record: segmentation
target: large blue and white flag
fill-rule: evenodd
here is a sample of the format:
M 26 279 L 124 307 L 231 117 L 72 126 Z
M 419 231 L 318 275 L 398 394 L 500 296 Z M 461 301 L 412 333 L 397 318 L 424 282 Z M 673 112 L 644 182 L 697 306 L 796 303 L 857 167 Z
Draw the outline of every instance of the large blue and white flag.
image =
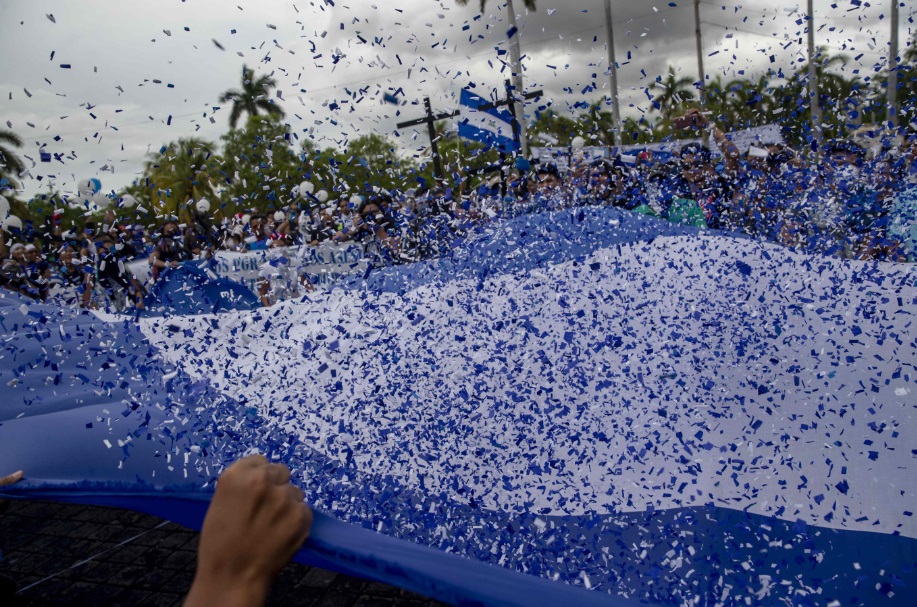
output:
M 289 465 L 320 517 L 298 560 L 399 585 L 452 603 L 494 605 L 912 605 L 917 575 L 917 271 L 914 266 L 856 262 L 808 256 L 760 242 L 680 226 L 614 209 L 585 207 L 490 224 L 442 259 L 372 271 L 327 292 L 253 311 L 130 319 L 54 309 L 5 292 L 0 302 L 0 463 L 7 472 L 24 468 L 27 481 L 4 489 L 6 494 L 136 508 L 199 528 L 213 484 L 223 467 L 254 449 Z
M 458 133 L 460 137 L 483 143 L 489 148 L 494 148 L 510 154 L 520 148 L 514 138 L 513 129 L 513 116 L 507 109 L 493 108 L 479 109 L 484 105 L 492 102 L 466 89 L 462 89 L 460 97 L 460 105 L 468 110 L 463 111 L 463 116 L 458 125 Z

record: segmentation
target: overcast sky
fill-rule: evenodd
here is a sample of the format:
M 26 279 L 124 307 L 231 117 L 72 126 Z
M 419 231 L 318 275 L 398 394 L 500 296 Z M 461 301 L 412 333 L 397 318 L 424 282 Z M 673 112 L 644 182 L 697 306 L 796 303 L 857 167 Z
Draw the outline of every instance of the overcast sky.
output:
M 243 63 L 277 79 L 276 99 L 287 112 L 286 121 L 299 137 L 313 136 L 320 147 L 344 144 L 351 137 L 373 132 L 392 136 L 397 122 L 422 115 L 423 96 L 430 96 L 436 111 L 456 108 L 459 90 L 474 84 L 485 97 L 510 74 L 497 49 L 505 49 L 508 24 L 503 2 L 491 0 L 481 16 L 477 0 L 462 8 L 452 0 L 152 0 L 145 2 L 117 0 L 1 0 L 0 13 L 0 128 L 10 128 L 26 141 L 21 153 L 36 162 L 23 181 L 26 197 L 49 186 L 73 193 L 79 180 L 98 176 L 105 191 L 118 190 L 138 176 L 147 154 L 180 137 L 195 136 L 215 141 L 228 130 L 228 108 L 216 102 L 223 90 L 239 87 Z M 527 87 L 542 88 L 562 112 L 581 100 L 593 101 L 607 93 L 607 51 L 602 0 L 538 0 L 538 10 L 528 14 L 516 0 Z M 805 59 L 805 39 L 796 0 L 754 0 L 733 4 L 701 1 L 706 73 L 727 78 L 756 77 L 769 68 L 793 69 L 793 63 Z M 613 9 L 620 88 L 626 116 L 649 108 L 646 90 L 670 63 L 687 76 L 697 77 L 692 1 L 651 3 L 616 0 Z M 816 0 L 817 43 L 852 57 L 843 70 L 866 77 L 887 61 L 890 0 L 867 2 Z M 915 5 L 910 1 L 902 3 L 900 37 L 902 48 L 913 33 Z M 424 130 L 400 132 L 399 143 L 407 151 L 423 149 L 428 143 Z M 39 147 L 63 155 L 62 162 L 39 163 Z M 399 106 L 383 101 L 383 94 L 398 91 Z

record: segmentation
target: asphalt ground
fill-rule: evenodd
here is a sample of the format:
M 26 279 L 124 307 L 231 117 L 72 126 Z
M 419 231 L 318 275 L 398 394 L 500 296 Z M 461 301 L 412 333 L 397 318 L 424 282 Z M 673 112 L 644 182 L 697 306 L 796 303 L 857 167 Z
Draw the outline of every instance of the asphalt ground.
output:
M 0 517 L 0 607 L 46 606 L 147 606 L 168 607 L 180 605 L 191 583 L 195 568 L 198 533 L 155 517 L 126 510 L 75 505 L 43 501 L 11 501 Z M 364 607 L 379 606 L 434 607 L 443 603 L 387 585 L 293 563 L 285 569 L 274 584 L 267 604 L 271 606 L 336 607 Z

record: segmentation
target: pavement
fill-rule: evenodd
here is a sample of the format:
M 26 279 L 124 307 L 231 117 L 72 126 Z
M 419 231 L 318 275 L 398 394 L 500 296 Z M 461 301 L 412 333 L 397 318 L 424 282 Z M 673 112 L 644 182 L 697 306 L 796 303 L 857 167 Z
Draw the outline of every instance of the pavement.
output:
M 126 510 L 38 501 L 12 501 L 0 516 L 0 605 L 7 607 L 44 606 L 145 606 L 168 607 L 180 605 L 193 577 L 199 533 L 155 517 Z M 435 607 L 443 604 L 391 586 L 293 563 L 285 569 L 274 584 L 267 605 L 272 606 L 343 607 Z M 11 580 L 16 589 L 10 588 L 3 578 Z

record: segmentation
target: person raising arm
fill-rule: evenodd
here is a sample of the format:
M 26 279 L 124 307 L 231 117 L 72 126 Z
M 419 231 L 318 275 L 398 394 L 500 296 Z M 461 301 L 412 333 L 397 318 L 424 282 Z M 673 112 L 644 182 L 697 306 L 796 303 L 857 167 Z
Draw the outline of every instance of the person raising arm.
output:
M 737 175 L 739 168 L 740 152 L 736 145 L 716 125 L 711 123 L 705 114 L 695 107 L 687 111 L 683 116 L 676 118 L 674 124 L 676 128 L 685 129 L 692 129 L 709 132 L 713 140 L 725 157 L 725 168 L 731 176 Z

